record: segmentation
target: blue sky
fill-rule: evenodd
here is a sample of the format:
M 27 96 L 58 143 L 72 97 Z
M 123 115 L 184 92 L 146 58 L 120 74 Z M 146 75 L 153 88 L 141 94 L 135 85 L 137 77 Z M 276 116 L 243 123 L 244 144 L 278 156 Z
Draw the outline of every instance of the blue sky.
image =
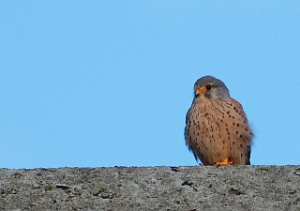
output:
M 299 122 L 300 94 L 300 1 L 195 1 L 160 0 L 142 1 L 138 0 L 56 1 L 28 1 L 2 0 L 0 4 L 0 151 L 0 167 L 12 168 L 61 167 L 67 166 L 76 167 L 124 166 L 198 165 L 185 145 L 183 133 L 185 124 L 185 116 L 193 97 L 193 84 L 199 78 L 205 75 L 212 75 L 224 81 L 230 90 L 232 96 L 243 104 L 255 134 L 251 160 L 254 165 L 283 165 L 300 163 L 300 127 Z

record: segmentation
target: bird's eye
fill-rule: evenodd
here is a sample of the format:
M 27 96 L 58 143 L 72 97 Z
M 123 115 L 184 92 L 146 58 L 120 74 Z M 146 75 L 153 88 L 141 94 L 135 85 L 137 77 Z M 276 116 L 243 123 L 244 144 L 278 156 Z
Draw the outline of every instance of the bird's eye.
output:
M 206 85 L 206 90 L 211 90 L 211 85 Z

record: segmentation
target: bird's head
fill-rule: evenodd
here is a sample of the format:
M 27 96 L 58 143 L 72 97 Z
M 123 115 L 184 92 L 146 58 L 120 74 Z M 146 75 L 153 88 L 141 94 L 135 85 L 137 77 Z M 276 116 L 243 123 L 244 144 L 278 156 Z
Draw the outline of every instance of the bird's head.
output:
M 224 83 L 222 81 L 211 76 L 204 76 L 196 81 L 194 88 L 195 99 L 201 97 L 199 98 L 204 97 L 210 100 L 218 99 L 221 100 L 227 100 L 230 96 L 229 90 L 228 89 Z

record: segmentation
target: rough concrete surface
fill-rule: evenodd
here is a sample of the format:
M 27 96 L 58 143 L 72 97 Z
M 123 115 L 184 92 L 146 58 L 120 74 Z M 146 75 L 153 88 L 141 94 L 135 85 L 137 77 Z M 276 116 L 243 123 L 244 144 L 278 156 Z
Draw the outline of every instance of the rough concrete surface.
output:
M 200 166 L 198 167 L 119 167 L 107 168 L 70 168 L 48 169 L 18 170 L 0 169 L 0 210 L 185 210 L 189 211 L 204 210 L 300 210 L 300 166 L 242 166 L 216 167 Z

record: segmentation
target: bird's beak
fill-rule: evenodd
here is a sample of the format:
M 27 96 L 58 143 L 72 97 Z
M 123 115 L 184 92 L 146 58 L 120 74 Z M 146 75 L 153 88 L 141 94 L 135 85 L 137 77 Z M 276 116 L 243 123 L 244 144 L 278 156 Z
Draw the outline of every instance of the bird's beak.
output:
M 195 87 L 195 91 L 196 95 L 201 95 L 205 93 L 206 91 L 206 87 L 204 86 L 200 87 Z

